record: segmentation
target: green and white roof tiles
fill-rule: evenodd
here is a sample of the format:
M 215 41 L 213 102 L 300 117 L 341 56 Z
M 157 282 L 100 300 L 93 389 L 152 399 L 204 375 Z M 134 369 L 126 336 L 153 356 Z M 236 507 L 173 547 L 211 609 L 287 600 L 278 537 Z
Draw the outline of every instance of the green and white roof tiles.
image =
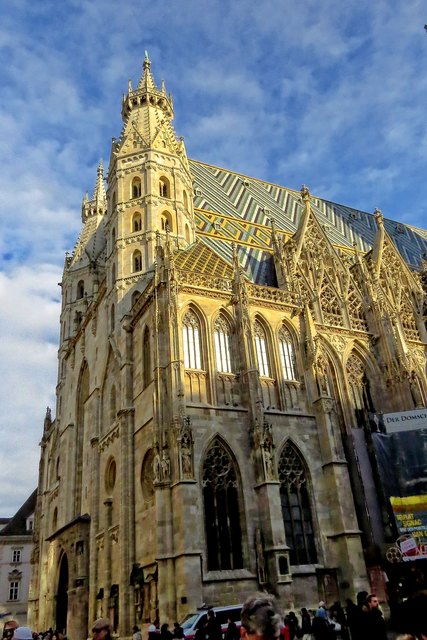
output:
M 231 264 L 232 260 L 232 241 L 237 245 L 241 265 L 249 279 L 258 284 L 276 285 L 273 265 L 270 228 L 272 219 L 278 231 L 293 234 L 297 229 L 303 209 L 299 192 L 199 162 L 190 160 L 190 167 L 194 180 L 194 200 L 199 238 Z M 355 246 L 365 253 L 372 248 L 377 228 L 374 215 L 312 196 L 311 208 L 333 244 L 351 249 Z M 427 251 L 427 232 L 395 221 L 384 219 L 385 230 L 391 236 L 403 258 L 411 268 L 418 269 L 422 258 Z

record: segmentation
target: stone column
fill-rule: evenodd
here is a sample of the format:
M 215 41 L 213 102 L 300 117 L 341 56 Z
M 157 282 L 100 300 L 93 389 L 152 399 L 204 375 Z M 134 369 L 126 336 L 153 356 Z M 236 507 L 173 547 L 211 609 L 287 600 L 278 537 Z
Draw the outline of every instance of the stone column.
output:
M 88 605 L 89 622 L 88 635 L 91 630 L 90 626 L 96 618 L 97 609 L 96 605 L 97 603 L 96 598 L 98 591 L 98 556 L 96 536 L 99 529 L 99 450 L 98 448 L 99 438 L 94 436 L 90 441 L 92 462 L 91 467 L 91 485 L 92 489 L 91 498 L 91 517 L 89 547 L 89 591 L 90 597 Z
M 112 525 L 112 508 L 113 502 L 111 498 L 107 498 L 104 502 L 105 508 L 105 525 L 104 548 L 104 611 L 106 616 L 109 609 L 109 596 L 111 585 L 111 546 L 112 544 L 109 530 Z
M 325 486 L 327 491 L 328 515 L 328 522 L 323 524 L 323 527 L 330 530 L 328 537 L 330 541 L 329 549 L 333 549 L 325 560 L 326 565 L 341 568 L 341 583 L 350 585 L 348 594 L 344 592 L 342 597 L 351 596 L 356 592 L 366 588 L 367 581 L 365 564 L 361 540 L 361 534 L 357 521 L 354 503 L 350 488 L 350 481 L 347 463 L 343 455 L 342 446 L 335 431 L 336 427 L 334 419 L 334 399 L 323 396 L 317 399 L 313 404 L 316 414 Z

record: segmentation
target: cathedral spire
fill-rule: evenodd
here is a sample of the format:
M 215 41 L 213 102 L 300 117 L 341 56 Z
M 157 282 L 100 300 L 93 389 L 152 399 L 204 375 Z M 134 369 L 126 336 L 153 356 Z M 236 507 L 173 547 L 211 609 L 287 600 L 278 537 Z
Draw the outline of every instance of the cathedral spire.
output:
M 123 96 L 122 113 L 123 121 L 126 123 L 131 113 L 139 108 L 148 106 L 159 110 L 164 113 L 170 122 L 173 118 L 173 104 L 171 94 L 167 95 L 164 82 L 162 82 L 160 90 L 156 84 L 151 69 L 151 62 L 146 51 L 145 53 L 142 72 L 137 88 L 133 90 L 131 81 L 128 82 L 128 94 Z
M 82 221 L 85 222 L 90 217 L 96 215 L 104 215 L 107 205 L 106 191 L 104 183 L 103 166 L 102 160 L 100 160 L 97 171 L 97 177 L 92 198 L 89 200 L 87 191 L 82 204 Z
M 144 58 L 142 75 L 138 85 L 138 89 L 143 89 L 148 92 L 157 92 L 158 90 L 153 77 L 151 70 L 151 62 L 148 56 L 148 52 L 145 50 L 145 58 Z
M 305 233 L 311 213 L 311 198 L 309 190 L 306 185 L 302 185 L 300 194 L 304 206 L 304 210 L 302 216 L 299 227 L 295 235 L 295 239 L 297 244 L 296 251 L 296 260 L 299 258 L 304 240 Z
M 97 173 L 97 178 L 94 190 L 93 199 L 95 203 L 97 209 L 101 208 L 106 206 L 106 193 L 104 181 L 103 168 L 103 164 L 101 159 L 98 166 Z
M 385 234 L 384 223 L 384 218 L 382 213 L 377 207 L 374 212 L 374 216 L 377 226 L 377 234 L 376 232 L 373 248 L 373 253 L 372 255 L 376 273 L 378 275 L 380 271 L 383 251 Z

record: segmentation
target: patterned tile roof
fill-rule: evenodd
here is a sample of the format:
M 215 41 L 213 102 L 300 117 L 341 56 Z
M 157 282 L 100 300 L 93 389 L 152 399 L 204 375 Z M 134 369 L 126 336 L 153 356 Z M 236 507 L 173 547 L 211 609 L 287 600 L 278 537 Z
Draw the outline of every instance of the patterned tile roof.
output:
M 194 181 L 194 202 L 198 238 L 232 265 L 232 243 L 238 244 L 240 261 L 245 272 L 250 279 L 259 284 L 275 285 L 271 240 L 271 219 L 275 222 L 276 229 L 287 237 L 296 231 L 303 210 L 299 192 L 196 161 L 190 159 L 190 166 Z M 312 210 L 325 229 L 332 244 L 343 249 L 353 250 L 354 245 L 365 253 L 372 248 L 376 230 L 374 215 L 322 199 L 312 195 Z M 411 268 L 418 268 L 423 254 L 427 252 L 427 231 L 384 218 L 385 227 L 404 259 Z

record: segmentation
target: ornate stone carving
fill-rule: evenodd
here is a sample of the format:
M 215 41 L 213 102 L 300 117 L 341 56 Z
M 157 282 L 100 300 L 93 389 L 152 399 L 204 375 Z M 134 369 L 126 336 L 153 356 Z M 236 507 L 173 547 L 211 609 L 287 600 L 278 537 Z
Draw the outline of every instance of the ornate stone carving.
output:
M 99 444 L 99 451 L 101 452 L 103 451 L 111 445 L 113 441 L 119 437 L 120 431 L 120 427 L 119 423 L 118 423 L 113 426 L 113 427 L 102 439 Z
M 188 415 L 186 418 L 175 420 L 175 427 L 177 431 L 178 458 L 179 466 L 179 476 L 181 480 L 186 479 L 194 479 L 194 473 L 193 448 L 194 444 L 190 419 Z
M 274 451 L 275 447 L 273 441 L 271 424 L 264 421 L 263 427 L 263 431 L 260 444 L 262 455 L 264 476 L 265 480 L 275 480 L 276 478 L 275 458 Z

